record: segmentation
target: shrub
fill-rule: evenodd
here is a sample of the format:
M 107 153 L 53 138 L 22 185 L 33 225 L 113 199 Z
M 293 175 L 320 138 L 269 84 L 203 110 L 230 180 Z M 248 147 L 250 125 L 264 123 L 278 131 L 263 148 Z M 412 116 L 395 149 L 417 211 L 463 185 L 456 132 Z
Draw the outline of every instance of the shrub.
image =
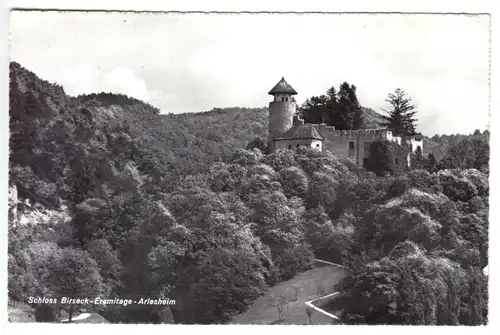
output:
M 384 140 L 373 141 L 370 147 L 369 156 L 366 162 L 366 168 L 379 176 L 383 176 L 401 171 L 407 168 L 406 153 L 403 147 L 395 143 Z

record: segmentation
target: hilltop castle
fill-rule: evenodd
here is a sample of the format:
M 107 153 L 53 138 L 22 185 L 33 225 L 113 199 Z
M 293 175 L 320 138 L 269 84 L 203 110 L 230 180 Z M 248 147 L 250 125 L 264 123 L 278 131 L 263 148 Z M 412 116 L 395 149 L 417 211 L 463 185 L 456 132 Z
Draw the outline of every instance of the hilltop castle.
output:
M 365 165 L 371 143 L 376 140 L 385 140 L 395 142 L 405 148 L 404 157 L 395 157 L 395 165 L 409 164 L 410 154 L 419 149 L 423 151 L 423 142 L 421 137 L 405 137 L 393 136 L 392 131 L 386 128 L 354 130 L 336 130 L 335 127 L 324 124 L 304 124 L 304 120 L 297 115 L 297 109 L 294 97 L 297 93 L 283 78 L 267 93 L 274 97 L 273 101 L 269 103 L 269 127 L 268 148 L 270 153 L 280 149 L 291 149 L 305 146 L 321 151 L 328 150 L 334 154 L 352 159 L 357 165 Z

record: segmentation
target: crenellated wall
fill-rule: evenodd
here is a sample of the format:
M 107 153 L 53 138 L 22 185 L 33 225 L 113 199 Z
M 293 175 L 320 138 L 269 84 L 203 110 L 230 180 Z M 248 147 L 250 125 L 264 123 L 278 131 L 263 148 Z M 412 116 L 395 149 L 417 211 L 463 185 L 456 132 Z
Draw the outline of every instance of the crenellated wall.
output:
M 419 146 L 423 150 L 423 143 L 422 138 L 415 137 L 411 138 L 403 138 L 393 135 L 392 131 L 386 128 L 354 130 L 336 130 L 335 127 L 324 124 L 312 124 L 324 139 L 323 141 L 298 139 L 273 141 L 273 139 L 281 136 L 294 125 L 299 126 L 304 125 L 304 120 L 299 118 L 296 114 L 296 103 L 289 101 L 272 101 L 269 106 L 269 146 L 271 153 L 278 149 L 294 149 L 298 146 L 306 146 L 314 148 L 321 151 L 327 150 L 336 155 L 343 157 L 350 158 L 359 165 L 364 166 L 364 159 L 368 157 L 370 149 L 371 143 L 377 140 L 385 140 L 396 143 L 403 147 L 402 150 L 409 152 L 415 152 Z M 411 155 L 407 155 L 408 161 Z M 399 152 L 397 156 L 401 156 Z
M 358 165 L 363 165 L 363 158 L 367 157 L 369 153 L 369 148 L 372 142 L 379 139 L 383 139 L 392 141 L 395 140 L 390 130 L 384 129 L 349 130 L 336 130 L 334 127 L 321 124 L 314 127 L 316 128 L 324 138 L 323 146 L 323 150 L 328 150 L 334 154 L 344 157 L 352 158 Z
M 405 144 L 410 148 L 412 153 L 415 153 L 416 151 L 419 146 L 422 151 L 423 154 L 423 141 L 420 137 L 420 139 L 414 138 L 409 138 L 404 140 Z

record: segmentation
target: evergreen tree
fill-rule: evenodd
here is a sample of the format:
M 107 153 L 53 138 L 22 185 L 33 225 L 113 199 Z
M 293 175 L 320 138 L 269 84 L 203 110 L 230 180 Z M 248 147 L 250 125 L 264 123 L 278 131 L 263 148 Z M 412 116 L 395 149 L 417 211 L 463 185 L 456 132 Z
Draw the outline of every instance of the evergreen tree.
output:
M 386 111 L 390 116 L 383 116 L 385 120 L 385 126 L 393 130 L 395 136 L 412 136 L 417 134 L 416 131 L 417 121 L 414 117 L 416 113 L 416 106 L 411 103 L 411 99 L 402 89 L 398 88 L 394 93 L 390 93 L 386 101 L 391 105 L 391 109 Z
M 363 126 L 363 117 L 362 110 L 356 95 L 356 87 L 344 81 L 340 86 L 338 95 L 337 112 L 337 122 L 336 127 L 337 129 L 348 130 L 361 129 Z
M 350 108 L 350 97 L 351 99 L 350 87 L 347 82 L 343 82 L 340 86 L 338 97 L 338 107 L 337 109 L 338 115 L 336 128 L 341 130 L 352 129 L 353 119 L 352 114 Z
M 335 103 L 331 96 L 325 95 L 319 96 L 314 96 L 306 100 L 306 102 L 301 106 L 302 112 L 302 116 L 306 124 L 307 123 L 314 124 L 325 123 L 331 126 L 334 119 L 333 114 L 333 107 Z M 335 99 L 335 96 L 332 97 Z
M 328 89 L 326 93 L 327 99 L 327 118 L 322 122 L 327 124 L 328 125 L 334 125 L 335 123 L 336 115 L 336 111 L 338 107 L 338 100 L 337 93 L 336 89 L 333 86 Z
M 356 93 L 356 87 L 353 85 L 351 85 L 349 94 L 351 106 L 351 112 L 353 120 L 352 128 L 350 129 L 363 129 L 364 125 L 363 112 L 359 103 Z
M 337 92 L 334 86 L 333 86 L 328 89 L 326 94 L 329 99 L 329 101 L 333 103 L 332 106 L 333 107 L 335 107 L 334 104 L 335 103 L 337 102 Z
M 302 113 L 305 123 L 317 124 L 324 123 L 330 126 L 334 126 L 336 129 L 343 130 L 360 129 L 364 128 L 363 112 L 356 95 L 356 87 L 345 82 L 341 84 L 338 92 L 333 86 L 328 89 L 325 95 L 310 97 L 301 107 Z

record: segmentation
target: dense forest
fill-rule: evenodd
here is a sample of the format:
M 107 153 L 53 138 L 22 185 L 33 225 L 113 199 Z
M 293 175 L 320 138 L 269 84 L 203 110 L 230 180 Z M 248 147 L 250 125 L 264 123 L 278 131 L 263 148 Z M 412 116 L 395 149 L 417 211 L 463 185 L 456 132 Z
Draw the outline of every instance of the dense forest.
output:
M 444 151 L 416 167 L 379 176 L 330 153 L 304 149 L 266 154 L 267 110 L 235 108 L 192 114 L 160 115 L 156 107 L 122 95 L 104 93 L 72 97 L 66 95 L 62 87 L 44 81 L 15 62 L 10 64 L 10 145 L 8 279 L 8 298 L 25 303 L 30 296 L 61 297 L 166 297 L 177 300 L 174 306 L 96 306 L 92 307 L 110 322 L 211 324 L 228 322 L 274 285 L 310 268 L 315 257 L 343 264 L 353 271 L 340 284 L 346 304 L 343 321 L 352 324 L 458 324 L 477 325 L 487 323 L 487 279 L 482 270 L 488 263 L 489 134 L 480 132 L 449 142 Z M 21 217 L 35 208 L 67 212 L 68 220 L 55 217 L 42 225 L 35 221 L 20 225 Z M 35 305 L 42 321 L 54 321 L 63 313 L 75 313 L 72 306 Z

